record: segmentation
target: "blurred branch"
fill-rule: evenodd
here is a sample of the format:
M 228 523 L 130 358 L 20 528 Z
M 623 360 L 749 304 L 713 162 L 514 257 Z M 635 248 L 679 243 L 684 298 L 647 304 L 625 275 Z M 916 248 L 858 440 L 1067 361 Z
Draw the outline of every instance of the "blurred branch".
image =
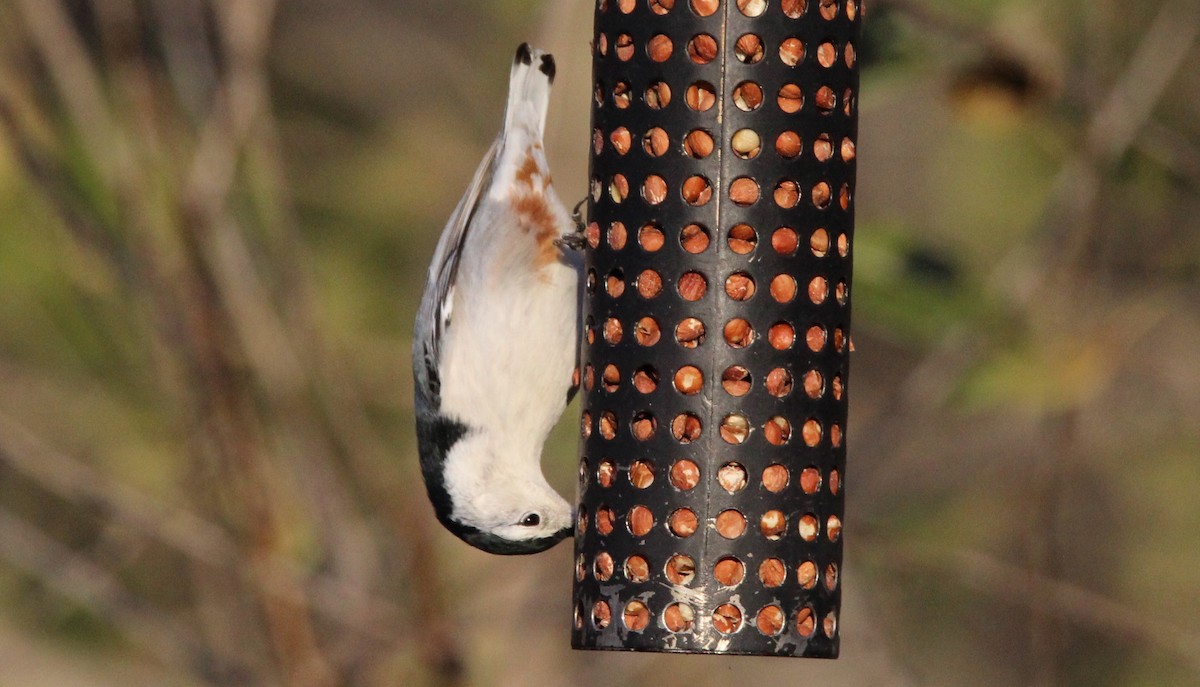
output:
M 283 680 L 293 685 L 332 684 L 336 679 L 325 660 L 326 644 L 339 645 L 339 667 L 353 673 L 391 642 L 413 639 L 398 623 L 399 610 L 370 592 L 379 582 L 378 547 L 352 499 L 360 494 L 387 516 L 398 539 L 412 544 L 407 592 L 424 617 L 439 617 L 440 585 L 423 532 L 412 532 L 408 506 L 388 464 L 389 452 L 367 420 L 365 408 L 335 357 L 326 355 L 312 324 L 306 277 L 299 268 L 290 225 L 264 250 L 253 244 L 252 230 L 288 214 L 270 103 L 266 63 L 275 2 L 217 0 L 211 4 L 216 51 L 192 51 L 188 59 L 212 59 L 199 69 L 215 76 L 212 100 L 198 129 L 177 131 L 162 149 L 146 148 L 147 170 L 126 167 L 102 177 L 103 192 L 118 208 L 114 231 L 131 246 L 126 260 L 118 246 L 102 246 L 101 256 L 131 269 L 123 274 L 133 304 L 146 299 L 151 307 L 130 316 L 138 324 L 149 314 L 148 341 L 162 369 L 152 381 L 174 395 L 196 483 L 189 496 L 208 518 L 162 508 L 76 464 L 65 469 L 66 480 L 24 464 L 32 477 L 73 497 L 106 506 L 140 533 L 163 540 L 195 561 L 193 587 L 209 643 L 237 651 L 260 634 L 273 645 Z M 87 79 L 93 94 L 67 106 L 76 121 L 90 107 L 107 108 L 98 73 L 55 1 L 56 23 L 49 22 L 34 45 L 55 74 L 58 90 Z M 75 209 L 62 182 L 71 173 L 42 151 L 15 116 L 4 117 L 25 163 L 76 234 L 86 237 L 96 208 Z M 308 579 L 279 553 L 293 508 L 313 514 L 304 524 L 321 533 L 314 552 L 330 574 Z M 172 104 L 154 102 L 160 86 L 134 66 L 129 79 L 112 78 L 115 102 L 141 103 L 150 117 L 162 117 Z M 458 652 L 447 622 L 417 636 L 435 675 L 453 674 Z M 157 156 L 177 154 L 192 153 L 178 187 L 170 182 L 159 199 L 130 179 L 159 177 Z M 108 18 L 109 46 L 120 46 L 127 15 L 116 9 Z M 284 467 L 305 493 L 294 503 L 281 493 Z M 309 617 L 310 609 L 343 630 L 332 637 Z M 107 54 L 107 72 L 143 57 Z M 85 152 L 101 164 L 111 161 L 111 152 L 93 145 Z M 339 457 L 346 456 L 358 483 L 352 485 L 338 468 Z M 74 44 L 65 51 L 47 43 L 59 33 Z M 112 129 L 111 136 L 138 140 L 137 131 Z M 189 541 L 188 530 L 206 532 L 198 541 Z M 179 69 L 181 56 L 167 62 Z M 184 75 L 169 74 L 177 85 Z
M 184 668 L 191 675 L 198 677 L 206 673 L 205 667 L 217 659 L 192 632 L 183 629 L 178 620 L 155 610 L 132 595 L 107 571 L 45 535 L 38 529 L 5 510 L 0 509 L 0 557 L 37 579 L 62 596 L 76 602 L 113 624 L 120 632 L 167 664 Z
M 939 4 L 937 9 L 920 0 L 874 0 L 870 11 L 890 9 L 905 17 L 928 32 L 948 36 L 958 41 L 982 48 L 994 54 L 1008 56 L 1013 54 L 1013 48 L 999 37 L 987 29 L 945 10 L 945 3 Z
M 72 119 L 75 133 L 80 136 L 88 151 L 90 160 L 98 165 L 96 169 L 107 185 L 113 185 L 117 178 L 116 169 L 129 169 L 131 161 L 123 145 L 123 138 L 117 134 L 103 91 L 100 75 L 75 31 L 71 27 L 63 7 L 58 1 L 32 0 L 17 0 L 26 25 L 55 82 L 56 89 Z
M 1145 133 L 1146 144 L 1141 147 L 1148 155 L 1188 183 L 1193 192 L 1200 190 L 1200 146 L 1176 129 L 1156 120 L 1146 122 Z
M 111 479 L 89 466 L 52 449 L 7 415 L 0 412 L 0 461 L 64 499 L 97 509 L 143 535 L 154 539 L 205 565 L 217 568 L 238 566 L 238 545 L 221 528 L 183 509 L 163 506 L 144 494 Z M 304 605 L 310 597 L 316 611 L 342 628 L 362 638 L 379 642 L 393 640 L 404 631 L 399 621 L 400 612 L 390 601 L 369 595 L 368 591 L 349 587 L 334 578 L 315 577 L 306 580 L 295 564 L 277 556 L 260 562 L 264 574 L 246 576 L 265 582 L 265 592 Z M 350 610 L 364 606 L 371 610 L 368 619 Z M 309 591 L 300 596 L 289 591 L 299 586 Z M 282 584 L 282 575 L 290 581 Z
M 1162 4 L 1121 76 L 1087 119 L 1089 124 L 1075 153 L 1061 168 L 1038 231 L 1018 242 L 996 264 L 990 281 L 999 293 L 1018 293 L 1014 305 L 1025 316 L 1036 340 L 1045 341 L 1047 321 L 1059 336 L 1072 333 L 1089 343 L 1106 342 L 1113 370 L 1143 345 L 1149 335 L 1170 313 L 1168 304 L 1147 308 L 1141 299 L 1130 317 L 1119 316 L 1132 298 L 1111 302 L 1097 322 L 1096 314 L 1082 307 L 1089 280 L 1072 268 L 1080 264 L 1080 253 L 1095 227 L 1102 190 L 1120 158 L 1154 132 L 1153 114 L 1194 45 L 1200 28 L 1200 6 L 1173 0 Z M 1055 510 L 1061 502 L 1061 467 L 1078 456 L 1083 440 L 1073 434 L 1083 398 L 1061 418 L 1044 417 L 1059 434 L 1048 456 L 1039 456 L 1032 466 L 1033 481 L 1039 488 L 1024 511 L 1029 526 L 1023 537 L 1030 558 L 1028 566 L 1010 565 L 978 553 L 962 551 L 937 562 L 913 552 L 898 553 L 888 564 L 938 566 L 940 570 L 961 575 L 967 585 L 1011 602 L 1028 605 L 1030 612 L 1023 626 L 1028 633 L 1027 668 L 1034 674 L 1030 684 L 1053 684 L 1061 664 L 1061 650 L 1051 640 L 1062 635 L 1056 619 L 1099 630 L 1110 636 L 1128 637 L 1132 630 L 1139 642 L 1169 652 L 1191 671 L 1200 673 L 1200 634 L 1162 623 L 1105 595 L 1094 593 L 1051 576 L 1061 556 L 1055 540 Z M 867 453 L 882 457 L 856 491 L 859 503 L 872 504 L 883 494 L 894 493 L 895 479 L 928 468 L 909 450 L 920 433 L 940 425 L 951 393 L 970 365 L 988 354 L 982 333 L 951 331 L 913 367 L 905 382 L 896 386 L 874 424 L 858 434 Z M 936 471 L 943 487 L 949 487 L 955 473 L 943 463 Z M 1013 398 L 1012 411 L 1046 414 L 1046 408 L 1017 408 Z M 1104 317 L 1115 314 L 1115 333 L 1105 331 Z M 1098 271 L 1089 264 L 1089 278 Z
M 1135 145 L 1190 177 L 1200 177 L 1200 164 L 1193 144 L 1150 119 L 1151 115 L 1196 42 L 1200 18 L 1200 6 L 1190 0 L 1165 0 L 1124 70 L 1101 103 L 1091 103 L 1081 100 L 1071 91 L 1060 95 L 1069 103 L 1092 112 L 1085 125 L 1081 153 L 1095 163 L 1112 164 Z M 1029 61 L 1019 55 L 1012 44 L 985 26 L 976 24 L 945 9 L 919 0 L 876 0 L 873 7 L 891 9 L 925 30 L 1015 61 L 1029 67 Z M 1067 185 L 1058 195 L 1072 201 L 1076 208 L 1089 207 L 1098 187 L 1098 179 L 1087 161 L 1076 159 L 1061 171 L 1056 187 Z M 1181 144 L 1186 152 L 1172 154 L 1160 144 L 1163 138 Z
M 1166 623 L 1139 610 L 1125 605 L 1108 596 L 1010 564 L 979 552 L 960 550 L 941 560 L 946 570 L 958 573 L 965 586 L 997 596 L 1013 603 L 1026 603 L 1032 608 L 1033 604 L 1045 604 L 1044 610 L 1068 621 L 1087 626 L 1111 636 L 1132 637 L 1151 648 L 1163 650 L 1175 656 L 1181 665 L 1200 675 L 1200 633 Z
M 398 498 L 405 493 L 388 462 L 390 453 L 366 418 L 366 409 L 353 385 L 347 385 L 344 364 L 323 351 L 310 319 L 307 280 L 295 272 L 297 260 L 282 264 L 283 275 L 292 277 L 284 292 L 290 306 L 279 312 L 256 268 L 250 248 L 224 209 L 240 156 L 258 155 L 272 171 L 280 167 L 271 118 L 264 113 L 269 101 L 262 60 L 267 32 L 263 16 L 245 17 L 251 5 L 227 5 L 224 18 L 230 53 L 235 57 L 229 76 L 220 87 L 212 115 L 202 131 L 198 150 L 183 192 L 186 204 L 213 233 L 199 246 L 231 319 L 232 327 L 281 417 L 288 418 L 290 431 L 282 439 L 292 439 L 297 450 L 290 453 L 304 465 L 296 474 L 307 477 L 321 525 L 343 573 L 358 560 L 356 576 L 370 578 L 378 574 L 367 558 L 367 547 L 356 545 L 364 528 L 343 499 L 342 477 L 333 467 L 339 448 L 346 457 L 359 489 L 383 512 L 397 537 L 407 538 L 410 545 L 408 578 L 417 614 L 429 618 L 437 617 L 441 598 L 439 576 L 430 568 L 434 560 L 426 532 L 411 529 L 410 501 Z M 419 637 L 432 674 L 450 684 L 458 682 L 458 650 L 447 622 L 437 622 Z M 299 251 L 285 237 L 283 248 Z
M 1104 164 L 1110 164 L 1125 154 L 1158 106 L 1169 85 L 1193 48 L 1200 33 L 1200 6 L 1192 0 L 1167 0 L 1162 3 L 1123 72 L 1112 86 L 1106 98 L 1093 113 L 1087 127 L 1084 140 L 1086 152 Z
M 1099 200 L 1102 181 L 1118 158 L 1124 155 L 1150 120 L 1158 103 L 1200 35 L 1200 6 L 1189 0 L 1166 0 L 1142 37 L 1123 73 L 1114 83 L 1107 97 L 1092 112 L 1079 150 L 1061 167 L 1048 200 L 1040 228 L 999 257 L 988 281 L 998 292 L 1009 294 L 1018 306 L 1027 306 L 1048 289 L 1056 291 L 1056 300 L 1068 297 L 1061 289 L 1051 288 L 1069 277 L 1070 270 L 1055 269 L 1054 264 L 1075 264 L 1093 228 L 1088 219 Z M 878 445 L 878 455 L 887 457 L 862 488 L 887 490 L 896 473 L 909 469 L 896 448 L 910 444 L 914 432 L 923 429 L 948 397 L 961 375 L 982 352 L 978 342 L 958 331 L 951 331 L 913 367 L 906 383 L 897 387 L 886 404 L 890 410 L 879 414 L 879 424 L 858 441 Z M 881 0 L 886 4 L 961 37 L 972 35 L 980 42 L 989 43 L 987 32 L 932 11 L 916 0 Z M 1121 124 L 1109 140 L 1106 127 L 1115 121 Z M 1118 340 L 1130 341 L 1141 337 L 1127 335 Z M 1166 316 L 1160 310 L 1149 319 Z
M 193 121 L 200 121 L 208 110 L 218 77 L 216 66 L 218 61 L 208 40 L 209 35 L 206 26 L 209 8 L 205 0 L 152 0 L 147 6 L 160 30 L 159 43 L 163 51 L 166 71 L 181 106 Z
M 1164 622 L 1108 596 L 1018 565 L 1011 564 L 986 553 L 964 549 L 900 548 L 878 541 L 864 542 L 860 545 L 873 547 L 877 555 L 872 559 L 897 572 L 952 576 L 958 578 L 964 587 L 984 593 L 1014 605 L 1019 605 L 1110 636 L 1134 639 L 1148 648 L 1167 652 L 1186 668 L 1200 675 L 1200 632 Z
M 18 115 L 14 96 L 3 79 L 0 79 L 0 131 L 6 132 L 17 159 L 41 194 L 62 218 L 68 231 L 72 232 L 80 243 L 111 258 L 118 267 L 127 263 L 120 257 L 120 250 L 116 243 L 84 208 L 80 207 L 62 185 L 67 176 L 66 171 L 39 148 Z
M 1165 0 L 1147 29 L 1124 70 L 1088 121 L 1080 152 L 1063 167 L 1055 183 L 1050 202 L 1050 218 L 1047 222 L 1048 245 L 1055 245 L 1061 257 L 1057 264 L 1077 264 L 1094 231 L 1094 222 L 1087 221 L 1099 198 L 1104 179 L 1145 130 L 1166 91 L 1195 45 L 1200 29 L 1200 6 L 1193 0 Z

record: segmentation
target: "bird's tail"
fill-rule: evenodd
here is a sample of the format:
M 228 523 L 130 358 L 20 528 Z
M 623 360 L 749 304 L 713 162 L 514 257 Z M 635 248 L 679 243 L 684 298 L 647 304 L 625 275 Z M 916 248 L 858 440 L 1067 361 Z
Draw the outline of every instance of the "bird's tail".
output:
M 534 141 L 541 141 L 544 130 L 550 90 L 555 74 L 555 63 L 552 55 L 531 47 L 523 42 L 517 49 L 511 71 L 504 129 L 506 134 L 517 128 L 522 128 L 530 132 Z

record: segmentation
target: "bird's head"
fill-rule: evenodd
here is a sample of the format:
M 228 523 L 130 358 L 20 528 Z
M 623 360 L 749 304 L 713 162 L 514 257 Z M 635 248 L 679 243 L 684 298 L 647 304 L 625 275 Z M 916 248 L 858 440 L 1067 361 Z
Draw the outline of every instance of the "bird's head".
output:
M 426 480 L 439 520 L 454 534 L 472 546 L 493 554 L 526 554 L 542 552 L 571 535 L 573 518 L 570 506 L 545 480 L 537 461 L 524 456 L 510 454 L 481 434 L 469 434 L 452 446 L 443 465 L 441 490 L 437 490 L 427 474 Z

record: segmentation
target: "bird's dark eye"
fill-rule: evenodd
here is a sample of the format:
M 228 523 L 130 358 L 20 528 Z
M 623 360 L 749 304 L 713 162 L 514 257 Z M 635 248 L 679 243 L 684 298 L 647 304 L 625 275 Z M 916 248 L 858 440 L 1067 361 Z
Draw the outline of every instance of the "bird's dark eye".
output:
M 531 513 L 524 515 L 520 522 L 520 525 L 530 527 L 538 526 L 540 523 L 540 516 L 536 513 Z

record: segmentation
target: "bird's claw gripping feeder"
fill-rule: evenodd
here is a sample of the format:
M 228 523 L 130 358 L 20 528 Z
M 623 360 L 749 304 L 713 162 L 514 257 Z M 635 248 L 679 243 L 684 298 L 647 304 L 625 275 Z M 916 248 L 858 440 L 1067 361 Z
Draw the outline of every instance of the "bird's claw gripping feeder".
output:
M 838 655 L 851 268 L 858 74 L 855 54 L 862 18 L 860 0 L 599 0 L 595 13 L 591 162 L 583 317 L 580 491 L 576 522 L 573 644 L 574 648 L 829 657 Z

